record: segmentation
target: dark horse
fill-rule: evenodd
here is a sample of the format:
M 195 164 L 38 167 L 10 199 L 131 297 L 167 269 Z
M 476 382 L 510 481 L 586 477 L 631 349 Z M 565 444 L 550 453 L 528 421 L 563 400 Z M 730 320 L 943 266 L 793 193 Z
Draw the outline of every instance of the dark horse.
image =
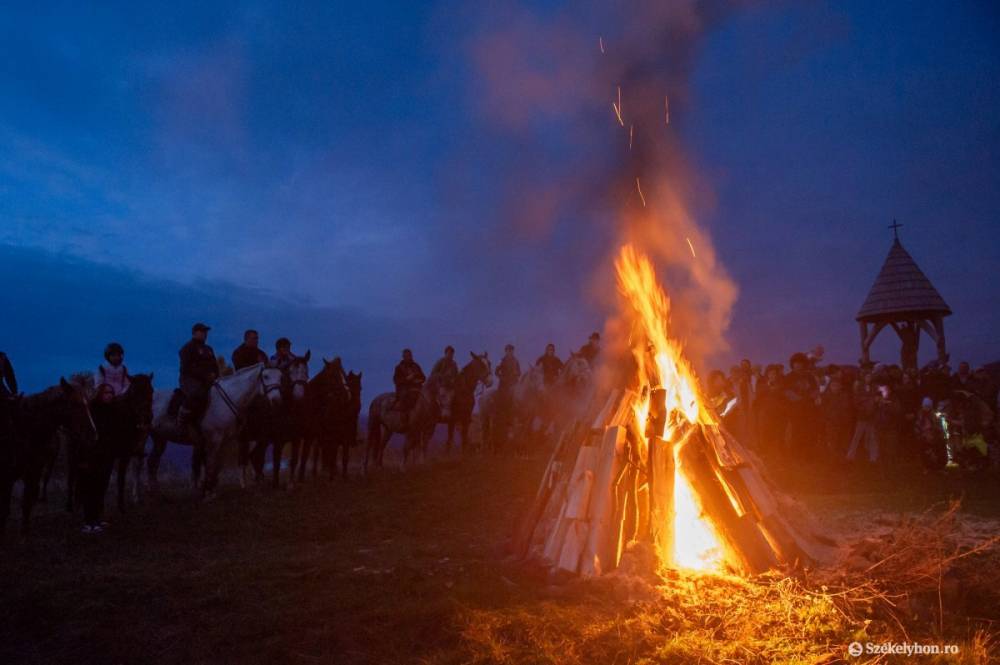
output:
M 117 474 L 117 497 L 119 510 L 125 513 L 126 503 L 126 487 L 129 462 L 134 460 L 135 499 L 138 499 L 138 489 L 141 482 L 142 466 L 146 443 L 152 423 L 153 375 L 138 374 L 130 377 L 130 385 L 127 391 L 111 402 L 110 407 L 121 426 L 115 430 L 115 434 L 110 444 L 110 451 L 114 457 Z
M 449 428 L 446 443 L 447 451 L 450 452 L 456 426 L 459 432 L 463 453 L 469 438 L 469 429 L 476 401 L 476 390 L 480 384 L 487 388 L 492 385 L 493 377 L 490 362 L 487 351 L 480 355 L 470 352 L 471 360 L 463 367 L 455 381 L 454 387 L 451 399 L 450 412 L 447 418 L 442 418 L 437 422 L 445 422 Z
M 352 391 L 348 376 L 344 373 L 342 360 L 338 357 L 331 361 L 323 360 L 325 366 L 309 383 L 307 387 L 305 426 L 300 451 L 293 448 L 293 459 L 290 465 L 293 480 L 304 482 L 308 461 L 313 458 L 312 475 L 315 479 L 322 464 L 327 468 L 330 480 L 336 476 L 336 459 L 338 450 L 343 450 L 343 462 L 342 473 L 346 479 L 352 435 L 356 437 L 357 414 L 360 410 L 360 403 L 355 407 L 355 401 L 360 401 L 360 375 L 351 374 L 357 383 L 357 398 Z M 350 427 L 353 419 L 354 428 Z
M 37 498 L 43 468 L 56 443 L 57 430 L 62 429 L 69 438 L 69 445 L 77 447 L 93 443 L 96 437 L 96 429 L 90 413 L 85 389 L 60 378 L 60 384 L 39 393 L 3 403 L 0 407 L 4 412 L 0 419 L 0 536 L 2 536 L 9 515 L 14 483 L 19 479 L 23 482 L 21 535 L 28 535 L 31 512 Z

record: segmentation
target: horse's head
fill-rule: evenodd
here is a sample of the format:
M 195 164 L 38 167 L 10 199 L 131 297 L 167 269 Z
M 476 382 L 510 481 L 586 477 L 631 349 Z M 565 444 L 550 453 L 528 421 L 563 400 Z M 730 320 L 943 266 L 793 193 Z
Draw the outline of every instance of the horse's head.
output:
M 260 371 L 259 377 L 260 389 L 260 393 L 264 395 L 272 406 L 281 404 L 281 395 L 284 375 L 281 370 L 273 367 L 263 366 Z
M 137 424 L 140 429 L 148 429 L 152 421 L 152 405 L 154 392 L 153 383 L 153 373 L 147 374 L 137 374 L 130 377 L 130 385 L 126 397 L 137 419 Z
M 347 376 L 344 371 L 341 358 L 339 356 L 330 361 L 323 359 L 324 366 L 317 378 L 326 388 L 327 394 L 331 396 L 338 401 L 349 401 L 352 397 L 351 389 L 347 382 Z
M 306 354 L 295 358 L 287 369 L 287 385 L 290 391 L 291 399 L 297 401 L 304 399 L 306 392 L 306 386 L 309 380 L 309 371 L 308 364 L 311 357 L 311 351 L 307 350 Z
M 87 385 L 82 381 L 72 380 L 72 382 L 60 377 L 60 388 L 57 418 L 71 437 L 80 442 L 92 443 L 97 437 L 96 427 L 89 408 L 89 396 L 87 392 Z
M 583 356 L 573 353 L 567 360 L 560 375 L 560 383 L 573 392 L 578 392 L 590 383 L 592 370 L 588 361 Z
M 481 383 L 488 388 L 492 386 L 493 380 L 493 375 L 491 362 L 488 356 L 488 352 L 484 351 L 480 356 L 470 351 L 470 355 L 472 359 L 469 365 L 473 370 L 476 383 Z
M 356 373 L 351 371 L 347 374 L 346 381 L 351 394 L 351 400 L 353 405 L 360 409 L 362 402 L 361 403 L 362 385 L 362 372 Z

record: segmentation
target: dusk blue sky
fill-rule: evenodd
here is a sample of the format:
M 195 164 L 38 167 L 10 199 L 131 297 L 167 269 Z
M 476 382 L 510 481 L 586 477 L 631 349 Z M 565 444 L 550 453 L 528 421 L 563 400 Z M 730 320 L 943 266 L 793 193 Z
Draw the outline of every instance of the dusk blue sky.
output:
M 245 326 L 259 327 L 268 347 L 278 335 L 365 372 L 367 396 L 390 385 L 391 367 L 406 344 L 428 368 L 445 344 L 497 355 L 509 339 L 531 360 L 551 338 L 564 351 L 601 327 L 605 312 L 591 297 L 593 275 L 606 251 L 607 238 L 567 219 L 543 229 L 518 225 L 519 183 L 526 176 L 557 188 L 602 147 L 603 133 L 579 143 L 579 110 L 558 108 L 519 127 L 500 122 L 477 61 L 484 34 L 552 24 L 570 25 L 570 47 L 595 52 L 598 35 L 614 35 L 613 15 L 537 2 L 478 9 L 479 3 L 177 3 L 156 7 L 42 3 L 0 10 L 0 294 L 0 348 L 9 352 L 27 389 L 41 388 L 65 373 L 96 365 L 107 340 L 124 343 L 132 371 L 156 369 L 159 386 L 176 380 L 176 353 L 196 319 L 214 325 L 210 343 L 228 356 Z M 901 240 L 956 313 L 945 321 L 952 356 L 980 363 L 1000 359 L 1000 288 L 997 281 L 1000 240 L 1000 17 L 993 2 L 744 2 L 706 31 L 695 54 L 687 98 L 670 120 L 713 200 L 698 216 L 740 291 L 721 364 L 744 355 L 766 363 L 823 343 L 831 361 L 857 361 L 856 313 L 890 246 L 892 217 L 902 222 Z M 887 335 L 874 350 L 881 360 L 897 360 L 896 342 Z M 615 122 L 610 114 L 586 118 L 588 128 Z M 579 218 L 601 214 L 580 199 Z M 575 73 L 586 79 L 587 59 Z

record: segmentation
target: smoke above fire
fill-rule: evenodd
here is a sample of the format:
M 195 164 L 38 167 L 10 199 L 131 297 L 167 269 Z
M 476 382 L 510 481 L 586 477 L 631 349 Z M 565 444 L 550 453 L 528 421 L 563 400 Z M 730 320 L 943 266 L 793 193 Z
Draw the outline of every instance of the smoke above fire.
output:
M 738 289 L 718 259 L 710 234 L 698 220 L 713 208 L 713 196 L 683 144 L 684 117 L 696 110 L 689 83 L 704 38 L 741 4 L 688 0 L 665 2 L 643 1 L 625 4 L 605 2 L 576 3 L 561 11 L 533 10 L 523 7 L 491 12 L 470 46 L 477 80 L 474 98 L 481 114 L 516 143 L 520 162 L 509 170 L 507 202 L 500 213 L 504 229 L 524 247 L 546 248 L 562 262 L 586 262 L 593 271 L 587 292 L 612 312 L 615 302 L 612 260 L 626 242 L 652 257 L 671 300 L 671 334 L 684 343 L 686 355 L 696 367 L 728 348 L 725 337 Z M 613 315 L 607 326 L 611 339 L 624 343 L 629 333 L 624 320 Z

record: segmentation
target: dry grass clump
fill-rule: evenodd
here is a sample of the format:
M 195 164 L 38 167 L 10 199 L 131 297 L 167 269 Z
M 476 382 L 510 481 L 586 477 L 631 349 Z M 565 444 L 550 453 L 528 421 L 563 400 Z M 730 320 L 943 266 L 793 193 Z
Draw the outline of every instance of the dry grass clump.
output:
M 852 642 L 912 642 L 959 645 L 958 663 L 987 663 L 996 652 L 1000 613 L 1000 592 L 995 571 L 1000 559 L 997 536 L 982 538 L 968 532 L 955 504 L 946 511 L 902 519 L 879 537 L 862 538 L 847 545 L 840 561 L 827 569 L 790 575 L 770 574 L 749 579 L 666 570 L 662 575 L 643 574 L 641 563 L 601 579 L 548 588 L 539 602 L 498 609 L 465 610 L 461 635 L 475 662 L 638 663 L 769 663 L 882 662 L 876 657 L 851 658 L 845 649 Z M 936 662 L 935 657 L 921 656 L 921 662 Z

